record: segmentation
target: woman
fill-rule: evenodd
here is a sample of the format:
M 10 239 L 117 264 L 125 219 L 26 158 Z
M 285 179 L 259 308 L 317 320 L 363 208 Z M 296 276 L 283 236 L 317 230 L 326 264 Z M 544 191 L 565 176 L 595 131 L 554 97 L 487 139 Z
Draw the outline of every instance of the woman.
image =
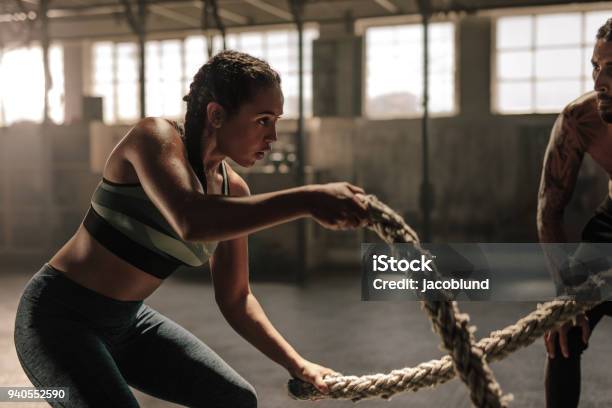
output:
M 247 234 L 309 215 L 324 226 L 333 229 L 354 228 L 366 224 L 367 213 L 360 197 L 364 190 L 346 183 L 307 186 L 251 196 L 244 180 L 223 160 L 227 157 L 246 168 L 263 158 L 276 138 L 276 122 L 282 114 L 283 102 L 279 76 L 266 62 L 236 51 L 225 51 L 211 58 L 196 74 L 186 97 L 187 107 L 184 134 L 176 124 L 159 118 L 143 118 L 117 145 L 106 162 L 102 180 L 92 197 L 91 207 L 76 233 L 29 282 L 19 303 L 15 327 L 15 345 L 23 369 L 36 387 L 69 387 L 69 403 L 50 402 L 55 407 L 138 407 L 137 402 L 127 384 L 159 398 L 192 407 L 256 407 L 257 401 L 253 387 L 194 335 L 142 302 L 180 265 L 199 266 L 210 258 L 216 301 L 229 323 L 252 344 L 295 376 L 327 392 L 323 377 L 333 371 L 302 358 L 271 325 L 248 285 Z

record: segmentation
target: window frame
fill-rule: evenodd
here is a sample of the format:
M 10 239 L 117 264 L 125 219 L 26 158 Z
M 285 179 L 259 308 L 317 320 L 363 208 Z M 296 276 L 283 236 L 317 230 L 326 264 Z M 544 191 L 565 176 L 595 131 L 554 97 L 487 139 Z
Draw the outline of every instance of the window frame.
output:
M 589 50 L 594 44 L 594 40 L 586 37 L 586 21 L 588 13 L 597 12 L 612 12 L 612 8 L 591 7 L 582 5 L 574 5 L 570 7 L 545 7 L 523 8 L 504 12 L 500 11 L 493 13 L 483 13 L 492 17 L 493 21 L 491 33 L 491 56 L 490 60 L 491 74 L 491 101 L 490 112 L 494 115 L 508 115 L 553 114 L 558 112 L 564 107 L 554 108 L 539 108 L 537 104 L 537 84 L 549 81 L 560 81 L 577 80 L 580 84 L 580 93 L 576 98 L 592 90 L 583 86 L 593 76 L 584 69 L 591 57 Z M 576 13 L 580 14 L 580 40 L 572 44 L 562 44 L 537 46 L 537 17 L 541 16 Z M 579 47 L 582 58 L 580 65 L 580 77 L 568 77 L 538 80 L 535 56 L 537 51 L 548 50 L 567 50 Z M 512 17 L 531 17 L 531 37 L 529 46 L 522 47 L 498 48 L 498 23 L 500 19 Z M 499 79 L 498 74 L 498 57 L 501 52 L 511 52 L 528 51 L 532 59 L 532 64 L 530 76 L 524 79 Z M 505 83 L 528 83 L 531 88 L 530 108 L 522 110 L 503 110 L 500 106 L 500 85 Z M 564 104 L 570 103 L 568 99 Z
M 119 120 L 117 113 L 118 106 L 116 102 L 118 97 L 116 92 L 117 86 L 117 44 L 122 43 L 128 43 L 137 44 L 133 36 L 119 36 L 102 38 L 91 41 L 89 45 L 89 51 L 90 55 L 89 60 L 90 68 L 88 78 L 88 86 L 90 94 L 95 95 L 94 90 L 96 88 L 95 75 L 95 61 L 94 48 L 96 43 L 102 43 L 107 42 L 112 44 L 113 59 L 112 78 L 113 87 L 114 120 L 110 121 L 105 118 L 104 123 L 108 125 L 127 125 L 132 124 L 134 120 Z M 187 38 L 197 36 L 204 36 L 200 30 L 196 31 L 190 30 L 171 33 L 164 33 L 148 36 L 146 43 L 150 42 L 179 41 L 181 52 L 181 77 L 182 83 L 181 94 L 188 87 L 195 72 L 190 75 L 186 75 L 186 47 L 185 45 Z M 273 31 L 293 31 L 297 32 L 293 24 L 277 24 L 275 25 L 264 25 L 256 27 L 243 27 L 227 30 L 226 35 L 240 35 L 246 33 L 265 33 Z M 317 33 L 315 38 L 318 38 L 319 32 L 319 25 L 315 23 L 305 23 L 303 29 L 314 29 Z M 286 113 L 283 115 L 283 119 L 294 120 L 298 118 L 298 113 L 295 111 L 295 116 L 291 116 Z M 182 101 L 183 105 L 181 111 L 183 112 L 180 117 L 167 117 L 173 119 L 183 119 L 186 107 Z M 313 73 L 312 68 L 312 52 L 311 55 L 310 69 L 304 69 L 305 73 L 310 72 L 311 78 Z M 312 113 L 315 109 L 311 108 L 311 114 L 304 117 L 308 118 L 313 117 Z M 218 34 L 213 36 L 213 45 L 215 42 Z M 311 91 L 311 107 L 314 99 Z M 214 48 L 212 52 L 219 52 L 219 49 Z M 139 109 L 139 96 L 137 96 L 138 111 Z M 205 60 L 209 57 L 205 56 Z M 139 120 L 139 116 L 135 120 Z
M 48 97 L 49 97 L 48 118 L 50 122 L 59 125 L 64 124 L 66 119 L 65 88 L 66 80 L 65 76 L 64 53 L 64 44 L 60 41 L 52 41 L 49 45 L 49 73 L 51 76 L 51 86 Z M 33 41 L 25 45 L 21 43 L 7 43 L 4 47 L 0 47 L 0 63 L 5 56 L 9 52 L 22 49 L 30 50 L 35 49 L 40 50 L 41 59 L 40 60 L 40 67 L 42 71 L 42 95 L 40 115 L 40 119 L 27 119 L 22 118 L 12 121 L 7 121 L 5 106 L 2 99 L 0 99 L 0 128 L 11 126 L 15 123 L 24 121 L 39 124 L 44 123 L 45 113 L 45 104 L 44 97 L 45 93 L 44 86 L 44 65 L 43 67 L 42 44 L 38 41 Z M 57 85 L 60 85 L 59 91 L 60 95 L 60 110 L 62 111 L 61 118 L 57 121 L 54 120 L 52 112 L 52 104 L 51 93 Z M 53 57 L 51 55 L 54 49 L 58 49 L 60 54 L 58 61 L 61 61 L 60 78 L 54 77 L 54 71 L 51 64 Z
M 361 74 L 361 101 L 362 99 L 361 117 L 370 121 L 400 120 L 405 119 L 419 119 L 423 117 L 423 113 L 393 115 L 374 117 L 368 116 L 367 111 L 367 50 L 366 31 L 371 28 L 380 27 L 411 25 L 417 25 L 422 27 L 422 19 L 420 15 L 401 15 L 397 16 L 366 18 L 357 20 L 355 24 L 355 34 L 363 37 L 363 41 Z M 460 115 L 458 77 L 458 48 L 459 44 L 457 19 L 447 16 L 432 16 L 428 24 L 444 23 L 448 23 L 452 24 L 453 35 L 452 44 L 453 50 L 452 87 L 453 91 L 452 108 L 450 111 L 442 112 L 433 112 L 429 109 L 428 117 L 433 118 L 442 118 L 455 117 Z

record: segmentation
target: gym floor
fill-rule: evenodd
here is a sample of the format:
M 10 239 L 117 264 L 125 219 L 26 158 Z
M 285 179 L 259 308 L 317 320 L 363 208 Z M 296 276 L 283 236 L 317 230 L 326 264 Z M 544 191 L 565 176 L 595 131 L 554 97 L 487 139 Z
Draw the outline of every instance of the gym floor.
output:
M 360 280 L 357 272 L 327 279 L 320 275 L 304 288 L 278 283 L 252 283 L 253 291 L 276 327 L 304 357 L 343 373 L 356 375 L 387 371 L 442 357 L 442 352 L 438 350 L 439 338 L 431 331 L 429 321 L 417 302 L 360 302 Z M 309 407 L 328 408 L 353 407 L 350 401 L 301 402 L 292 400 L 286 392 L 287 372 L 260 353 L 230 328 L 216 306 L 211 285 L 197 276 L 176 274 L 145 302 L 191 331 L 210 346 L 257 389 L 260 407 L 271 408 Z M 491 364 L 504 393 L 514 394 L 512 406 L 524 408 L 544 406 L 543 377 L 546 356 L 542 340 L 502 361 Z M 13 344 L 13 325 L 16 307 L 22 288 L 40 265 L 3 267 L 0 280 L 0 386 L 31 386 L 18 363 Z M 581 408 L 609 407 L 612 402 L 612 379 L 609 374 L 612 363 L 612 321 L 604 316 L 592 335 L 589 347 L 583 356 Z M 467 390 L 461 382 L 455 379 L 436 388 L 396 395 L 391 401 L 365 400 L 359 403 L 359 407 L 471 407 Z M 460 308 L 470 314 L 472 323 L 477 326 L 476 337 L 483 337 L 491 331 L 512 323 L 535 308 L 535 303 L 462 302 Z M 143 408 L 173 407 L 178 406 L 133 390 Z M 41 403 L 20 403 L 19 408 L 49 406 Z M 11 402 L 0 406 L 15 407 Z

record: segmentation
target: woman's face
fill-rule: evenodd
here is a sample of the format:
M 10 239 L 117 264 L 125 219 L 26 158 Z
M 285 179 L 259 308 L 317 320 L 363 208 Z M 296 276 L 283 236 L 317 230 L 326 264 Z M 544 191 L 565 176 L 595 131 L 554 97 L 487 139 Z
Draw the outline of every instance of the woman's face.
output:
M 276 129 L 276 122 L 283 113 L 283 104 L 284 100 L 282 92 L 279 86 L 273 86 L 258 90 L 251 100 L 243 104 L 235 115 L 223 121 L 221 126 L 217 129 L 217 146 L 221 152 L 243 167 L 249 167 L 254 165 L 256 161 L 264 158 L 266 152 L 270 151 L 272 143 L 277 140 Z

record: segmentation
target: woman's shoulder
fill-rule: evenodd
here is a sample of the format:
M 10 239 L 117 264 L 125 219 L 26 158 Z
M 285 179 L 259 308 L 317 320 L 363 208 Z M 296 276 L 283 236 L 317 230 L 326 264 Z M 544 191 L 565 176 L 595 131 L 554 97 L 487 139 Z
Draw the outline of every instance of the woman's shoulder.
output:
M 185 133 L 184 124 L 185 123 L 174 120 L 169 119 L 165 119 L 180 135 L 181 136 L 183 137 Z
M 165 144 L 169 142 L 177 142 L 182 141 L 184 132 L 180 123 L 163 118 L 157 117 L 145 117 L 135 124 L 128 133 L 126 139 L 130 139 L 137 144 L 145 143 L 146 144 L 155 144 L 160 143 Z
M 177 121 L 165 118 L 159 117 L 144 117 L 137 122 L 131 130 L 137 130 L 143 132 L 160 133 L 167 133 L 174 134 L 178 133 L 180 135 L 184 134 L 184 128 L 182 123 Z
M 116 145 L 109 156 L 102 175 L 108 180 L 113 180 L 120 184 L 133 184 L 141 182 L 134 171 L 134 166 L 138 163 L 149 162 L 151 158 L 159 158 L 161 153 L 165 161 L 180 157 L 181 161 L 186 157 L 184 144 L 179 132 L 172 123 L 165 119 L 157 117 L 146 117 L 139 120 Z
M 239 173 L 234 170 L 226 160 L 225 164 L 227 171 L 229 187 L 230 192 L 231 196 L 247 196 L 251 195 L 248 185 L 244 179 Z

